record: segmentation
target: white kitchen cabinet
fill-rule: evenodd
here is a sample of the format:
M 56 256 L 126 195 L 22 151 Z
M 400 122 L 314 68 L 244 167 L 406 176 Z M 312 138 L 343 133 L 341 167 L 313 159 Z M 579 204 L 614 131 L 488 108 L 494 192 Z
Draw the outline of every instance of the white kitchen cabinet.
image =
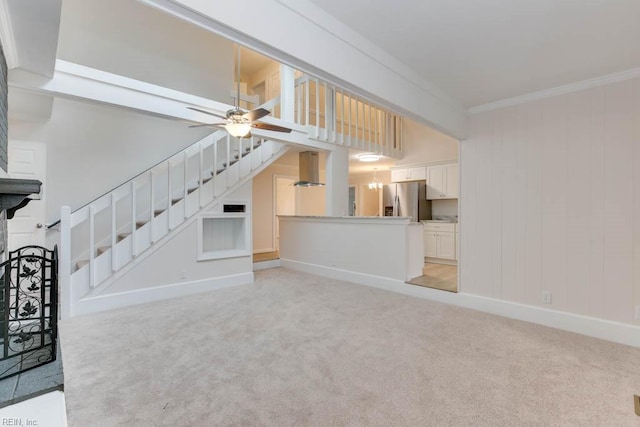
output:
M 459 188 L 458 165 L 457 163 L 449 163 L 440 165 L 428 166 L 426 169 L 427 191 L 427 200 L 442 199 L 457 199 L 459 196 Z
M 396 182 L 417 181 L 426 179 L 426 171 L 425 167 L 412 167 L 410 168 L 397 168 L 391 170 L 391 181 Z
M 451 260 L 457 260 L 457 240 L 456 225 L 452 223 L 427 223 L 424 223 L 424 245 L 425 257 L 430 258 L 435 258 Z
M 456 260 L 456 244 L 455 233 L 447 232 L 439 232 L 437 242 L 437 258 Z
M 424 231 L 424 249 L 425 257 L 433 258 L 437 258 L 437 233 L 432 231 Z

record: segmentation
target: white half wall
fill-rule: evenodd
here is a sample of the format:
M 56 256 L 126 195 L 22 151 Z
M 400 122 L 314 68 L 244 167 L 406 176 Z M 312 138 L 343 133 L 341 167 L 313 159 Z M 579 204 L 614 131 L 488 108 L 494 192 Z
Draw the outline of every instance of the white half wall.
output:
M 475 114 L 470 117 L 469 139 L 462 142 L 461 155 L 461 256 L 461 292 L 628 324 L 640 325 L 638 314 L 640 307 L 640 79 L 636 78 L 506 108 Z M 542 305 L 542 292 L 551 292 L 551 303 Z
M 424 254 L 422 241 L 423 227 L 421 223 L 409 223 L 409 217 L 335 217 L 283 216 L 280 220 L 280 256 L 283 266 L 292 268 L 293 264 L 299 265 L 314 266 L 319 269 L 329 269 L 337 272 L 350 273 L 384 280 L 404 281 L 421 275 L 424 260 Z

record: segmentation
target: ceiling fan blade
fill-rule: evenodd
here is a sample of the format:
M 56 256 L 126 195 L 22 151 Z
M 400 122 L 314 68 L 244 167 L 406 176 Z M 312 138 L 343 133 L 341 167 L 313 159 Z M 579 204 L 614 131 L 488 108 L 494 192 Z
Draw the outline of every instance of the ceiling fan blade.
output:
M 254 121 L 266 116 L 270 114 L 270 111 L 263 108 L 259 108 L 248 112 L 244 115 L 244 118 L 248 119 L 250 121 Z
M 255 122 L 257 123 L 252 123 L 252 127 L 259 129 L 272 131 L 290 133 L 292 130 L 289 128 L 279 126 L 265 123 Z
M 219 114 L 204 110 L 194 107 L 187 107 L 188 109 L 206 114 L 217 117 L 225 119 L 228 117 Z
M 198 128 L 205 127 L 209 128 L 218 129 L 224 128 L 225 124 L 215 123 L 213 124 L 204 124 L 192 125 L 188 127 L 191 128 Z
M 206 127 L 212 127 L 214 126 L 223 127 L 227 124 L 225 123 L 205 123 L 207 124 L 202 124 L 192 125 L 188 126 L 191 128 Z

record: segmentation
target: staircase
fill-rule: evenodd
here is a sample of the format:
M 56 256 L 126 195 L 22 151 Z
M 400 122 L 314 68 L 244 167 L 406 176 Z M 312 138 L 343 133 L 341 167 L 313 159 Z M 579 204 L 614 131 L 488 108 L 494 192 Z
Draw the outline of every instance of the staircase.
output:
M 71 299 L 68 303 L 79 299 L 106 285 L 137 258 L 150 255 L 171 232 L 184 225 L 201 209 L 211 207 L 241 186 L 283 154 L 286 150 L 286 145 L 276 141 L 255 137 L 235 139 L 222 130 L 204 138 L 83 207 L 73 212 L 67 207 L 63 207 L 60 222 L 61 265 L 60 270 L 61 284 L 68 283 Z

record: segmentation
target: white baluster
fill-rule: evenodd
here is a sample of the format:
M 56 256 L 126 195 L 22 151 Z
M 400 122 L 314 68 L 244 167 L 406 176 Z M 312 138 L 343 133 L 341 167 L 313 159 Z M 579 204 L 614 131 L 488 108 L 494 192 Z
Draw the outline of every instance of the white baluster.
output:
M 183 183 L 183 205 L 184 219 L 186 220 L 188 216 L 187 213 L 187 209 L 188 203 L 187 205 L 188 187 L 188 155 L 186 149 L 183 153 L 183 161 L 184 165 L 183 176 L 184 174 Z
M 167 195 L 167 212 L 168 230 L 171 231 L 172 229 L 172 220 L 171 222 L 172 214 L 171 216 L 172 206 L 171 201 L 172 197 L 171 174 L 171 162 L 167 160 L 167 184 L 168 188 Z
M 72 309 L 71 276 L 71 209 L 67 206 L 61 207 L 60 234 L 60 243 L 58 257 L 58 280 L 60 292 L 60 312 L 62 319 L 67 319 L 71 317 L 73 313 Z
M 111 210 L 111 268 L 112 272 L 115 272 L 117 268 L 116 249 L 116 235 L 117 231 L 116 216 L 116 200 L 113 191 L 110 198 Z
M 310 99 L 309 101 L 310 91 L 310 86 L 311 80 L 307 80 L 305 87 L 305 125 L 308 127 L 310 124 L 310 114 L 309 107 Z
M 324 86 L 325 108 L 325 114 L 324 118 L 325 124 L 325 136 L 324 140 L 329 142 L 330 138 L 330 132 L 333 132 L 335 137 L 335 129 L 333 126 L 334 115 L 333 102 L 333 91 L 325 82 Z
M 135 237 L 136 229 L 137 214 L 136 199 L 137 199 L 136 194 L 136 189 L 135 182 L 133 179 L 131 182 L 131 237 L 131 251 L 132 257 L 136 257 L 136 247 L 135 243 L 136 241 Z
M 94 260 L 95 260 L 95 254 L 96 250 L 95 245 L 95 222 L 94 224 L 95 209 L 93 205 L 90 205 L 89 208 L 89 273 L 90 287 L 94 288 L 96 279 Z
M 381 148 L 380 146 L 378 126 L 378 110 L 377 108 L 373 110 L 374 127 L 373 125 L 374 131 L 374 139 L 375 143 L 379 150 Z
M 349 139 L 348 146 L 352 146 L 353 133 L 352 130 L 352 99 L 350 95 L 348 97 L 349 112 L 348 110 L 348 121 L 349 135 Z
M 302 104 L 302 87 L 304 83 L 301 81 L 299 85 L 296 89 L 296 122 L 297 124 L 301 124 Z
M 203 187 L 203 149 L 202 144 L 200 144 L 198 153 L 199 159 L 199 166 L 198 189 L 198 193 L 199 207 L 202 208 L 203 204 L 202 195 L 203 197 L 202 185 Z
M 150 219 L 149 223 L 150 231 L 150 242 L 152 245 L 155 241 L 154 236 L 155 202 L 154 176 L 153 170 L 149 171 L 150 181 Z
M 213 147 L 213 165 L 214 163 L 213 172 L 213 179 L 212 183 L 213 193 L 213 197 L 215 200 L 216 194 L 215 194 L 217 178 L 218 162 L 218 149 L 217 145 L 219 140 L 215 137 L 214 136 L 212 145 Z
M 315 94 L 316 100 L 316 130 L 315 134 L 316 138 L 319 138 L 320 132 L 320 97 L 319 84 L 319 80 L 315 79 L 315 88 L 316 96 Z
M 345 143 L 345 130 L 344 126 L 345 120 L 345 99 L 344 92 L 340 91 L 341 99 L 341 144 L 344 145 Z

